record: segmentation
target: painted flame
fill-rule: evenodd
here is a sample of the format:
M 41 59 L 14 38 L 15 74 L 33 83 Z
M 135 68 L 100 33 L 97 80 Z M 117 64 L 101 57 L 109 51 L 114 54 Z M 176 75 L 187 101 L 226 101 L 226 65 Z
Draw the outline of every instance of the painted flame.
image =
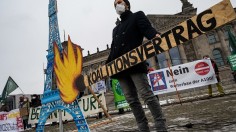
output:
M 54 43 L 54 55 L 55 53 L 54 62 L 54 70 L 57 77 L 56 81 L 60 92 L 60 95 L 62 99 L 64 102 L 69 104 L 73 102 L 75 100 L 79 93 L 80 92 L 77 87 L 75 82 L 77 78 L 81 75 L 82 69 L 82 52 L 81 48 L 77 45 L 73 45 L 71 41 L 69 35 L 68 38 L 68 51 L 67 55 L 65 51 L 64 50 L 61 58 L 61 56 L 58 47 L 56 43 Z

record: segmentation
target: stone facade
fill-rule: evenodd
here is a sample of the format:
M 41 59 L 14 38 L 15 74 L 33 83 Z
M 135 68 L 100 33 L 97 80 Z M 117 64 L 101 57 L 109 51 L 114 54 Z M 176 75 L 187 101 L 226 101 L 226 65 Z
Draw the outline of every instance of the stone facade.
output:
M 227 33 L 229 29 L 234 34 L 236 34 L 236 20 L 232 22 L 218 28 L 198 37 L 187 42 L 182 45 L 177 46 L 178 51 L 180 56 L 180 62 L 183 63 L 191 62 L 192 61 L 202 59 L 203 56 L 208 54 L 212 59 L 216 61 L 218 65 L 221 72 L 221 76 L 226 79 L 229 78 L 233 78 L 231 74 L 230 66 L 227 62 L 227 58 L 230 54 L 230 50 Z M 183 4 L 182 8 L 182 12 L 172 15 L 164 15 L 152 14 L 147 16 L 151 23 L 154 28 L 158 31 L 162 33 L 166 32 L 187 19 L 191 18 L 192 16 L 196 15 L 197 8 L 193 8 L 192 4 L 191 4 L 186 0 L 180 0 Z M 97 53 L 91 54 L 88 53 L 88 55 L 84 57 L 83 68 L 83 74 L 87 74 L 90 71 L 92 71 L 105 64 L 105 62 L 109 54 L 110 50 L 107 44 L 107 49 L 103 51 L 97 51 Z M 160 69 L 158 60 L 157 56 L 152 58 L 147 61 L 153 69 Z M 165 59 L 171 60 L 172 59 L 168 50 L 164 53 Z M 236 12 L 236 7 L 235 10 Z

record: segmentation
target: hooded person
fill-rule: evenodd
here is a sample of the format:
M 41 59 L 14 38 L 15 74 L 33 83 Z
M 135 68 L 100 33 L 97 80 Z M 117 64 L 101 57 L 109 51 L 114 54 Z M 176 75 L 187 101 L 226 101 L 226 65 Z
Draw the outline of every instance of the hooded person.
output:
M 148 106 L 154 119 L 155 123 L 155 128 L 159 131 L 167 131 L 166 126 L 166 121 L 163 115 L 162 110 L 160 104 L 158 100 L 153 93 L 147 79 L 147 71 L 146 62 L 143 62 L 124 70 L 110 77 L 118 80 L 128 103 L 131 108 L 133 113 L 136 120 L 139 131 L 149 131 L 148 121 L 145 115 L 145 113 L 140 102 L 138 95 L 138 93 Z M 106 63 L 109 63 L 117 58 L 130 51 L 141 45 L 145 36 L 149 40 L 156 37 L 160 37 L 160 33 L 157 32 L 151 25 L 144 12 L 140 11 L 134 13 L 130 11 L 131 7 L 129 0 L 115 0 L 114 4 L 116 12 L 120 17 L 120 21 L 113 30 L 111 48 L 109 56 Z
M 33 96 L 32 94 L 31 103 L 31 107 L 35 108 L 39 106 L 41 106 L 41 101 L 39 96 L 35 94 Z

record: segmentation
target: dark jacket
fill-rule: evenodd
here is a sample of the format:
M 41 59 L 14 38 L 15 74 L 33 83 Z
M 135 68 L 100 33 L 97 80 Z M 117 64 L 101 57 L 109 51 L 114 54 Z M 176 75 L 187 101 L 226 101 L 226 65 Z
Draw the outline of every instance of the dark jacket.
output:
M 219 74 L 219 72 L 217 64 L 215 63 L 216 62 L 211 59 L 211 61 L 213 68 L 215 72 L 215 74 Z
M 41 106 L 41 101 L 38 95 L 34 95 L 35 99 L 32 98 L 31 101 L 31 107 L 35 108 L 36 107 Z
M 214 63 L 216 62 L 211 59 L 211 62 L 216 75 L 217 81 L 220 82 L 221 80 L 220 79 L 218 67 L 216 63 Z
M 113 29 L 113 36 L 110 53 L 106 63 L 107 63 L 119 57 L 124 54 L 141 45 L 145 36 L 147 39 L 151 39 L 155 37 L 157 33 L 157 32 L 151 25 L 151 24 L 143 12 L 141 11 L 135 13 L 131 13 L 133 12 L 127 10 L 127 11 L 122 14 L 120 23 Z M 145 62 L 138 64 L 126 70 L 121 72 L 114 76 L 112 77 L 115 78 L 124 75 L 128 72 L 129 73 L 147 73 L 147 70 Z

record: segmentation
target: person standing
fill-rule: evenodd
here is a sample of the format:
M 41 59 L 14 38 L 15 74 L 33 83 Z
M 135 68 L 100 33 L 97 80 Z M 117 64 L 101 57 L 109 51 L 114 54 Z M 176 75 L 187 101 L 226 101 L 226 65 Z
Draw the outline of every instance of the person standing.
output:
M 39 96 L 35 94 L 34 94 L 31 99 L 31 107 L 34 108 L 41 106 L 41 101 Z M 35 123 L 35 128 L 37 128 L 38 123 Z
M 223 88 L 220 83 L 220 79 L 218 67 L 216 63 L 214 63 L 216 62 L 212 60 L 209 56 L 210 55 L 205 55 L 204 54 L 203 59 L 210 59 L 212 64 L 212 68 L 213 67 L 218 83 L 217 81 L 216 85 L 220 94 L 220 96 L 224 96 L 225 94 Z M 210 85 L 208 85 L 208 95 L 210 99 L 212 96 L 212 86 Z
M 39 96 L 35 94 L 33 94 L 31 100 L 31 107 L 35 108 L 41 106 L 41 101 Z
M 20 109 L 24 109 L 24 114 L 22 116 L 24 126 L 24 130 L 28 129 L 29 127 L 30 129 L 30 125 L 28 124 L 28 120 L 30 105 L 30 103 L 28 98 L 24 96 L 21 96 L 20 98 L 19 107 Z
M 127 101 L 133 113 L 136 120 L 139 131 L 145 132 L 150 130 L 148 125 L 148 121 L 137 94 L 139 94 L 144 101 L 148 106 L 154 119 L 155 123 L 155 128 L 159 131 L 167 131 L 166 125 L 166 121 L 163 115 L 161 107 L 159 102 L 151 90 L 151 88 L 148 82 L 147 75 L 147 71 L 146 62 L 142 62 L 130 68 L 112 76 L 111 78 L 118 79 Z M 140 11 L 133 13 L 130 10 L 130 2 L 127 0 L 115 0 L 114 4 L 116 11 L 120 16 L 121 20 L 113 30 L 111 49 L 109 56 L 106 62 L 106 64 L 126 53 L 141 45 L 145 36 L 149 40 L 156 37 L 160 37 L 160 35 L 151 25 L 151 24 L 145 15 L 144 12 Z

